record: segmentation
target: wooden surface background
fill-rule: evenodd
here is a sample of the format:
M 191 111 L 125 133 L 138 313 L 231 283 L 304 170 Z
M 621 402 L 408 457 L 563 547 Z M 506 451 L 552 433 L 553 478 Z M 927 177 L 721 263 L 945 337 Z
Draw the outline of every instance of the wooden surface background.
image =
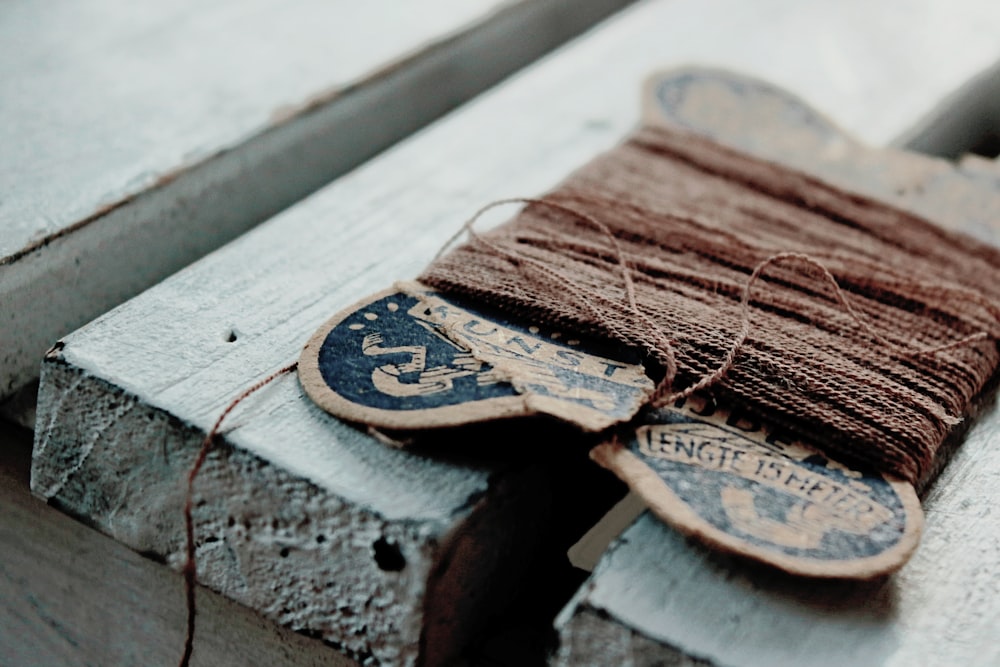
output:
M 44 3 L 21 0 L 0 8 L 0 301 L 0 400 L 37 376 L 39 357 L 53 341 L 261 221 L 511 73 L 623 5 L 629 0 L 431 0 L 417 4 L 378 0 L 362 2 L 300 0 L 203 3 L 187 0 L 142 5 L 114 0 Z
M 181 577 L 35 499 L 27 492 L 31 433 L 0 423 L 0 607 L 0 664 L 11 667 L 89 665 L 174 665 L 179 658 L 185 622 Z M 199 664 L 219 665 L 336 667 L 353 663 L 327 647 L 266 620 L 255 613 L 204 588 L 199 593 Z
M 598 151 L 612 146 L 638 121 L 640 82 L 650 70 L 687 63 L 728 66 L 788 88 L 866 141 L 883 146 L 899 136 L 958 151 L 936 128 L 971 99 L 982 99 L 991 79 L 979 79 L 977 90 L 962 87 L 1000 58 L 994 37 L 1000 10 L 993 2 L 969 0 L 960 3 L 852 2 L 820 3 L 665 0 L 638 4 L 583 38 L 349 174 L 245 236 L 66 338 L 63 349 L 49 359 L 36 438 L 35 491 L 101 530 L 176 564 L 176 488 L 157 496 L 150 491 L 175 485 L 199 438 L 229 400 L 260 377 L 294 359 L 313 329 L 339 308 L 399 278 L 411 278 L 467 216 L 485 202 L 502 197 L 539 194 Z M 498 499 L 501 480 L 480 466 L 397 452 L 312 408 L 293 379 L 285 379 L 255 398 L 236 414 L 226 436 L 239 465 L 225 469 L 227 477 L 207 475 L 203 492 L 210 500 L 203 520 L 226 522 L 227 498 L 251 498 L 261 478 L 280 480 L 279 490 L 309 488 L 350 517 L 366 517 L 356 545 L 359 555 L 387 529 L 394 538 L 409 520 L 434 527 L 406 544 L 426 546 L 471 518 L 466 500 L 481 493 Z M 651 662 L 699 652 L 605 603 L 586 611 L 604 621 L 603 631 L 631 633 Z M 718 577 L 721 592 L 750 613 L 761 604 L 753 579 L 740 579 L 727 565 L 701 559 L 684 572 L 687 579 Z M 74 619 L 57 595 L 39 613 L 30 584 L 13 587 L 7 606 L 26 618 Z M 280 519 L 273 538 L 298 516 L 320 516 L 293 495 L 268 510 Z M 965 589 L 950 587 L 951 598 L 933 600 L 930 609 L 948 619 L 962 611 Z M 650 545 L 657 568 L 667 568 L 662 582 L 673 582 L 661 542 L 644 536 L 634 548 Z M 260 568 L 273 567 L 281 557 L 275 542 L 255 544 Z M 739 664 L 761 654 L 748 645 L 733 661 L 717 652 L 716 664 Z M 987 586 L 997 578 L 971 557 L 967 564 Z M 996 536 L 986 518 L 969 516 L 968 522 Z M 165 445 L 175 458 L 168 467 L 159 464 Z M 139 616 L 128 636 L 144 637 Z M 28 536 L 30 543 L 53 544 L 54 538 Z M 265 599 L 255 608 L 278 618 Z M 350 524 L 332 508 L 323 517 Z M 532 489 L 531 472 L 515 488 Z M 838 643 L 847 656 L 853 644 Z

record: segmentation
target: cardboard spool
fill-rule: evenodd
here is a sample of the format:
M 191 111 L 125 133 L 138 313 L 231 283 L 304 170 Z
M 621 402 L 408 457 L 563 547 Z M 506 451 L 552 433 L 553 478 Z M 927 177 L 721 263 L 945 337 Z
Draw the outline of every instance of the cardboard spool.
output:
M 335 315 L 314 334 L 302 353 L 299 369 L 302 386 L 316 403 L 337 416 L 381 428 L 420 430 L 538 414 L 550 415 L 590 432 L 608 431 L 608 440 L 591 451 L 592 458 L 621 477 L 661 520 L 706 544 L 803 576 L 866 579 L 893 572 L 905 563 L 918 543 L 924 519 L 913 484 L 874 471 L 852 468 L 823 455 L 820 445 L 791 438 L 768 426 L 763 415 L 741 414 L 698 395 L 682 405 L 643 410 L 654 388 L 636 353 L 508 317 L 411 282 L 380 292 Z M 768 83 L 714 69 L 687 68 L 651 75 L 644 88 L 642 122 L 684 128 L 760 157 L 823 175 L 838 185 L 884 199 L 885 192 L 903 192 L 892 184 L 944 169 L 891 149 L 874 150 L 861 145 L 799 99 Z M 920 193 L 918 213 L 942 211 L 935 221 L 949 223 L 944 195 L 930 188 Z

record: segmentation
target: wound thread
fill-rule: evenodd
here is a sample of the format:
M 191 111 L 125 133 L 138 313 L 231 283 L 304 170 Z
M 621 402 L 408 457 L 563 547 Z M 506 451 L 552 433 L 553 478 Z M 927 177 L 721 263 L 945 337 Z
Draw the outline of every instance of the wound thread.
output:
M 513 200 L 529 204 L 514 220 L 486 234 L 473 233 L 469 222 L 470 241 L 434 261 L 419 279 L 439 290 L 487 303 L 521 318 L 607 338 L 645 351 L 665 372 L 655 399 L 660 405 L 708 388 L 725 400 L 753 410 L 849 462 L 865 464 L 916 482 L 930 469 L 935 451 L 997 368 L 1000 327 L 1000 254 L 996 249 L 875 200 L 835 188 L 816 179 L 740 153 L 679 130 L 644 128 L 622 145 L 582 168 L 542 200 Z
M 187 617 L 184 648 L 178 667 L 188 667 L 191 659 L 196 625 L 196 595 L 197 569 L 195 549 L 195 538 L 193 518 L 194 494 L 194 483 L 205 462 L 225 419 L 242 401 L 280 377 L 295 370 L 297 366 L 297 361 L 274 372 L 243 391 L 222 411 L 203 441 L 193 464 L 188 472 L 184 508 L 186 558 L 183 570 Z

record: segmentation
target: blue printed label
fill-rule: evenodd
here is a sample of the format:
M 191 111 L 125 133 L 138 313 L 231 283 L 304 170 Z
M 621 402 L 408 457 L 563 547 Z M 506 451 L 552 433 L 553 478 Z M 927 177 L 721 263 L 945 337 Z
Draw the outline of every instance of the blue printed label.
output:
M 922 521 L 919 505 L 911 485 L 891 480 L 875 472 L 848 467 L 740 412 L 727 412 L 697 397 L 686 405 L 650 411 L 623 446 L 624 454 L 610 445 L 602 445 L 593 457 L 620 475 L 666 522 L 722 548 L 762 560 L 796 573 L 818 576 L 868 577 L 890 571 L 905 561 L 915 545 Z
M 419 285 L 410 284 L 401 289 L 385 292 L 336 316 L 321 329 L 303 352 L 300 368 L 305 388 L 315 401 L 338 416 L 387 428 L 424 428 L 459 424 L 517 415 L 548 414 L 596 431 L 633 417 L 654 389 L 636 355 L 576 339 L 561 332 L 524 324 L 447 299 Z

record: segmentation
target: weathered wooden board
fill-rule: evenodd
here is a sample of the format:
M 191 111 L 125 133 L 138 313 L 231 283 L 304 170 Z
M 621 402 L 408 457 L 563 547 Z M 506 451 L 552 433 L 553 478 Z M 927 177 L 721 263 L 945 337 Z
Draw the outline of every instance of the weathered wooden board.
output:
M 1000 524 L 990 516 L 1000 499 L 999 415 L 991 407 L 980 420 L 924 500 L 927 519 L 924 538 L 912 560 L 896 575 L 873 582 L 809 581 L 704 550 L 644 514 L 611 547 L 586 584 L 556 622 L 561 644 L 554 665 L 658 664 L 701 658 L 712 664 L 739 667 L 762 665 L 898 665 L 931 664 L 994 665 L 1000 662 Z M 994 169 L 974 170 L 918 155 L 865 148 L 823 122 L 816 113 L 771 88 L 740 78 L 705 71 L 666 76 L 659 85 L 671 91 L 663 114 L 724 141 L 899 203 L 946 224 L 965 228 L 993 243 L 1000 239 L 1000 174 Z
M 537 469 L 484 464 L 456 464 L 404 452 L 375 441 L 362 431 L 332 420 L 302 397 L 296 378 L 288 375 L 235 414 L 225 441 L 208 460 L 197 485 L 195 514 L 200 581 L 284 624 L 323 638 L 361 660 L 370 656 L 386 664 L 438 664 L 463 647 L 509 591 L 509 582 L 521 574 L 545 518 L 548 489 Z M 151 553 L 176 568 L 183 562 L 183 483 L 203 434 L 198 426 L 164 409 L 153 395 L 108 384 L 61 356 L 53 355 L 43 369 L 39 408 L 44 432 L 34 447 L 39 463 L 32 471 L 32 490 L 139 551 Z M 241 385 L 244 372 L 227 364 L 255 361 L 218 358 L 162 394 L 193 398 L 192 384 L 217 383 L 220 397 Z M 225 406 L 206 403 L 199 408 L 207 419 Z M 263 342 L 241 321 L 240 338 Z M 77 410 L 95 400 L 103 406 L 95 411 Z M 280 351 L 285 344 L 274 339 L 262 344 Z M 70 452 L 70 439 L 83 446 Z
M 963 154 L 975 153 L 991 157 L 1000 155 L 1000 98 L 994 93 L 1000 86 L 1000 62 L 968 81 L 954 92 L 941 100 L 936 109 L 928 114 L 922 123 L 898 137 L 894 144 L 907 147 L 912 150 L 955 159 L 963 159 Z
M 1000 16 L 1000 8 L 985 2 L 914 7 L 907 3 L 690 2 L 678 0 L 642 4 L 618 17 L 598 32 L 354 172 L 263 226 L 68 337 L 44 362 L 32 484 L 35 492 L 134 547 L 179 564 L 181 480 L 205 431 L 228 402 L 259 378 L 293 360 L 314 329 L 340 308 L 419 270 L 466 216 L 491 199 L 542 192 L 595 153 L 612 145 L 637 121 L 640 82 L 651 69 L 695 60 L 746 69 L 800 92 L 869 140 L 883 143 L 913 124 L 947 92 L 1000 55 L 991 38 L 970 34 L 948 18 L 961 10 L 984 26 Z M 434 585 L 431 573 L 474 569 L 500 587 L 517 587 L 515 555 L 528 555 L 532 533 L 546 529 L 536 508 L 544 504 L 546 483 L 533 467 L 511 470 L 392 450 L 313 407 L 293 378 L 284 378 L 245 403 L 232 418 L 224 447 L 210 461 L 199 485 L 199 534 L 212 539 L 199 547 L 205 583 L 285 624 L 303 628 L 387 662 L 407 662 L 446 584 Z M 383 540 L 397 544 L 408 565 L 398 573 L 377 568 L 375 544 Z M 455 534 L 475 535 L 488 562 L 457 548 L 445 569 Z M 335 598 L 316 592 L 314 582 L 335 583 Z M 904 10 L 909 29 L 895 29 Z
M 208 252 L 492 84 L 631 0 L 435 0 L 420 3 L 251 0 L 204 3 L 190 0 L 141 6 L 119 0 L 44 5 L 29 1 L 6 3 L 0 14 L 0 322 L 0 400 L 37 376 L 40 356 L 54 340 Z
M 0 423 L 0 633 L 0 664 L 13 666 L 128 665 L 173 665 L 178 661 L 178 647 L 182 646 L 185 610 L 180 576 L 58 512 L 30 495 L 27 488 L 32 435 Z M 198 658 L 194 664 L 228 666 L 347 666 L 355 663 L 333 652 L 318 639 L 310 639 L 282 628 L 222 596 L 202 588 L 200 595 Z

